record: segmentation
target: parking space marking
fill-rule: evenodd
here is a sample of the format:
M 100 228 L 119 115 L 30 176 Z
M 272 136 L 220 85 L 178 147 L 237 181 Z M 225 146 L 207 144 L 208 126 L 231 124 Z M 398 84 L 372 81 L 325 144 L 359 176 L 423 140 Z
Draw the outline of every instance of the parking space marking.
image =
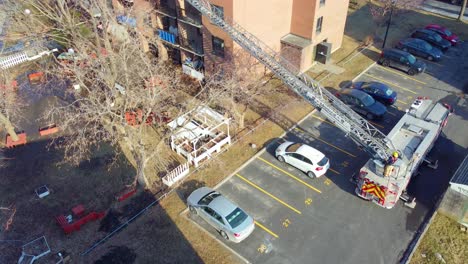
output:
M 337 171 L 331 168 L 328 169 L 336 174 L 341 175 L 339 174 L 342 174 Z
M 393 116 L 397 116 L 397 115 L 389 111 L 387 111 L 387 113 Z
M 298 210 L 292 206 L 278 198 L 272 194 L 263 189 L 254 183 L 242 176 L 236 173 L 237 178 L 238 177 L 250 185 L 267 195 L 283 205 L 295 212 L 299 214 L 303 214 Z
M 312 114 L 311 116 L 321 121 L 329 124 L 336 127 L 336 125 L 329 121 L 317 116 Z
M 279 237 L 276 233 L 273 232 L 269 229 L 261 224 L 255 220 L 254 223 L 262 229 L 271 235 L 276 238 L 280 238 Z
M 401 73 L 397 71 L 384 67 L 380 66 L 379 68 L 399 75 L 412 80 L 419 83 L 424 84 L 428 84 L 424 82 L 411 77 L 407 75 Z
M 385 80 L 378 77 L 376 77 L 373 75 L 366 73 L 364 74 L 372 78 L 388 84 L 399 88 L 414 94 L 418 94 L 417 93 L 413 91 L 406 88 L 400 86 L 396 84 Z
M 342 152 L 354 158 L 356 158 L 356 156 L 332 144 L 327 142 L 327 141 L 321 139 L 310 134 L 309 135 L 309 136 L 322 142 Z M 307 131 L 305 131 L 301 129 L 296 127 L 295 130 L 306 132 Z
M 405 102 L 397 99 L 397 103 L 398 102 L 405 105 L 409 104 Z
M 288 172 L 280 168 L 266 160 L 260 157 L 256 158 L 263 162 L 277 170 L 281 172 L 282 172 L 288 176 L 289 176 L 299 182 L 303 184 L 313 190 L 319 193 L 321 193 L 322 192 L 318 189 L 309 184 L 295 176 Z

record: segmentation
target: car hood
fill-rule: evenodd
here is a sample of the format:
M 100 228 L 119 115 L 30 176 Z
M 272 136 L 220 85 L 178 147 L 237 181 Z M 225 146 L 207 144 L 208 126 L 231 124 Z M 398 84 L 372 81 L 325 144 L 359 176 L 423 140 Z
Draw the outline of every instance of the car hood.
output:
M 423 71 L 426 67 L 426 64 L 423 62 L 419 60 L 415 60 L 417 61 L 412 65 L 415 67 L 419 69 L 420 67 Z
M 429 51 L 430 55 L 432 55 L 434 57 L 441 57 L 443 54 L 441 50 L 435 47 L 434 47 Z
M 449 41 L 450 39 L 450 41 L 457 40 L 458 42 L 459 39 L 457 35 L 452 33 L 453 34 L 447 37 Z
M 208 187 L 202 187 L 192 192 L 187 199 L 187 203 L 193 205 L 198 205 L 198 202 L 202 197 L 211 192 L 214 191 L 214 190 Z
M 446 40 L 447 39 L 442 39 L 439 44 L 444 48 L 447 48 L 451 46 L 451 45 L 450 41 Z
M 381 115 L 385 114 L 385 113 L 387 110 L 385 106 L 379 102 L 376 101 L 375 103 L 365 108 L 369 111 L 369 112 L 375 115 L 381 116 Z
M 287 147 L 294 143 L 294 142 L 287 141 L 283 143 L 279 146 L 277 148 L 275 151 L 277 153 L 284 153 Z

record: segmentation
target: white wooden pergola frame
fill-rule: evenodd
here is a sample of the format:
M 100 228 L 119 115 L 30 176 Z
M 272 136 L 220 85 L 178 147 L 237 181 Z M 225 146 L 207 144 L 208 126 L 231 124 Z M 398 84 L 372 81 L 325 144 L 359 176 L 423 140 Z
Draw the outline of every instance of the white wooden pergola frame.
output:
M 173 130 L 173 134 L 171 137 L 171 149 L 175 151 L 186 158 L 190 164 L 193 164 L 196 168 L 203 161 L 210 158 L 213 152 L 220 152 L 223 146 L 231 143 L 231 139 L 229 131 L 229 118 L 226 118 L 212 109 L 206 106 L 200 106 L 194 110 L 185 114 L 167 124 Z M 224 125 L 226 129 L 224 131 L 221 129 Z

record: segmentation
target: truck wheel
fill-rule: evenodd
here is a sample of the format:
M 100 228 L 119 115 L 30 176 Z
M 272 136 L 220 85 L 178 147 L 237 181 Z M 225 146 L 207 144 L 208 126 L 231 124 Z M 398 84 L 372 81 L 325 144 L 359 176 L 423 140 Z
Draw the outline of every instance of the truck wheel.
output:
M 387 60 L 383 60 L 381 64 L 383 65 L 381 66 L 388 67 L 389 65 L 389 61 Z
M 416 74 L 416 71 L 413 69 L 409 69 L 408 71 L 408 75 L 412 76 Z

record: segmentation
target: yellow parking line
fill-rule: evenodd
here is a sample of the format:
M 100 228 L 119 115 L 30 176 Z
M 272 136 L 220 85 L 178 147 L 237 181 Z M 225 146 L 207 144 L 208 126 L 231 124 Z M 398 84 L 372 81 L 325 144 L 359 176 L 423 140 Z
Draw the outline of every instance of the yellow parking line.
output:
M 376 77 L 373 75 L 371 75 L 367 73 L 365 73 L 365 75 L 370 76 L 372 78 L 388 84 L 399 88 L 414 94 L 418 94 L 417 93 L 413 91 L 406 88 L 400 86 L 394 83 L 386 81 L 386 80 Z
M 310 115 L 313 117 L 321 121 L 329 124 L 333 126 L 337 126 L 336 125 L 329 121 L 315 115 Z
M 264 159 L 260 157 L 257 158 L 262 161 L 272 167 L 281 172 L 282 172 L 288 176 L 289 176 L 299 182 L 303 184 L 313 190 L 319 193 L 321 193 L 322 192 L 318 189 L 309 184 L 295 176 L 288 172 L 280 168 Z
M 282 204 L 295 212 L 299 214 L 302 214 L 301 211 L 300 211 L 283 201 L 278 198 L 260 187 L 254 183 L 249 180 L 238 174 L 235 175 L 238 177 L 255 188 L 259 190 L 265 194 L 269 196 L 278 202 Z
M 309 136 L 322 142 L 342 152 L 354 158 L 356 158 L 356 156 L 336 146 L 332 144 L 327 142 L 327 141 L 321 139 L 310 134 L 309 135 Z M 296 127 L 296 130 L 300 131 L 304 131 L 301 129 Z
M 258 222 L 256 221 L 254 221 L 255 224 L 271 235 L 276 238 L 278 238 L 280 237 L 269 229 L 264 226 Z
M 405 102 L 400 100 L 398 100 L 396 101 L 402 104 L 406 105 L 409 104 Z
M 390 68 L 383 67 L 381 66 L 380 68 L 387 71 L 400 75 L 404 77 L 412 80 L 422 84 L 426 84 L 426 83 L 416 79 L 408 76 L 408 75 L 403 74 L 394 70 L 388 69 Z
M 333 169 L 329 168 L 329 170 L 339 175 L 342 174 L 337 171 Z

